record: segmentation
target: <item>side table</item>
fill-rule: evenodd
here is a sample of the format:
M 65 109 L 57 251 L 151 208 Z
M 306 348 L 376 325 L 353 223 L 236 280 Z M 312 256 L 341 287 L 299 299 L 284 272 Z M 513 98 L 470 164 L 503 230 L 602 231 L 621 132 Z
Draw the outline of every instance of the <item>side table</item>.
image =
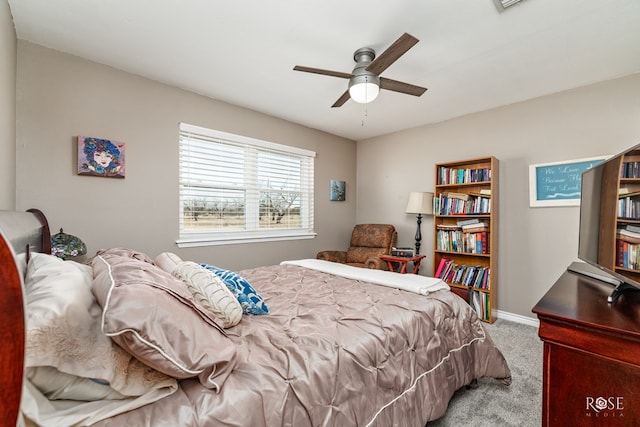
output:
M 407 265 L 409 262 L 413 263 L 413 271 L 410 272 L 417 275 L 419 268 L 421 260 L 425 258 L 425 255 L 419 255 L 411 257 L 403 257 L 387 255 L 380 255 L 381 259 L 387 262 L 388 267 L 389 271 L 396 272 L 402 274 L 407 273 Z M 394 267 L 394 263 L 399 263 L 397 270 Z

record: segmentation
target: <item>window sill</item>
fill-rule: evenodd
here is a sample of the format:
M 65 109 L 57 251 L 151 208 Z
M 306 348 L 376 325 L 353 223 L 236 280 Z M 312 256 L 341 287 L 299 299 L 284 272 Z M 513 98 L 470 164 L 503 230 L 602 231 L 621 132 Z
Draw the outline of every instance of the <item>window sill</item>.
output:
M 213 236 L 209 235 L 182 236 L 175 242 L 179 248 L 184 248 L 210 246 L 235 244 L 256 243 L 294 240 L 311 239 L 316 237 L 317 233 L 306 231 L 297 231 L 297 232 L 261 234 L 256 233 L 230 234 L 232 235 L 222 234 Z

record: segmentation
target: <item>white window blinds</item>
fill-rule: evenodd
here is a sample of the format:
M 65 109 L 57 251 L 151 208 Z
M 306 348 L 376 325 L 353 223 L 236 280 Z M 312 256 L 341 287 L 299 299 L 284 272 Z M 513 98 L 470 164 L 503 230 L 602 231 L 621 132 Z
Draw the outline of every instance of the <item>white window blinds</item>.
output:
M 180 124 L 179 160 L 180 246 L 188 246 L 313 237 L 314 175 L 314 152 L 297 148 L 230 134 L 186 124 Z

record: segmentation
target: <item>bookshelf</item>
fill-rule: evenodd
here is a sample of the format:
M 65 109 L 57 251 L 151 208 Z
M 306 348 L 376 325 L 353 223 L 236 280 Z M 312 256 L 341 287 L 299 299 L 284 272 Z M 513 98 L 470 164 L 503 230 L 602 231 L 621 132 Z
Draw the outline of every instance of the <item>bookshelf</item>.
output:
M 604 174 L 610 174 L 619 178 L 606 181 L 603 185 L 602 191 L 606 194 L 614 191 L 617 193 L 616 206 L 608 206 L 604 202 L 601 213 L 604 217 L 610 217 L 613 210 L 615 217 L 614 225 L 604 227 L 600 232 L 604 242 L 610 242 L 609 246 L 613 246 L 612 251 L 603 251 L 600 261 L 614 269 L 617 273 L 640 282 L 640 150 L 634 150 L 624 155 L 619 162 L 611 165 L 611 171 L 605 170 Z M 610 198 L 604 197 L 607 201 Z M 616 233 L 611 235 L 612 231 Z
M 495 322 L 497 307 L 498 240 L 499 162 L 494 156 L 435 164 L 434 217 L 434 267 L 433 276 L 443 278 L 451 287 L 452 291 L 465 299 L 476 311 L 481 320 L 491 323 Z

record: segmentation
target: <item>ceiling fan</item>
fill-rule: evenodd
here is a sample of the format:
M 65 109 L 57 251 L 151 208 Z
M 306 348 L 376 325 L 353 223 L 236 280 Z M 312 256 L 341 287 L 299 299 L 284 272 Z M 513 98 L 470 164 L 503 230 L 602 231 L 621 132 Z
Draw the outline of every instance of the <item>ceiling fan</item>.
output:
M 416 44 L 420 40 L 405 32 L 377 58 L 374 50 L 366 47 L 355 51 L 353 57 L 356 62 L 356 66 L 351 73 L 346 73 L 296 65 L 293 70 L 349 79 L 349 87 L 331 107 L 340 107 L 350 98 L 359 103 L 367 103 L 372 101 L 377 97 L 379 90 L 383 89 L 416 96 L 421 96 L 427 89 L 422 87 L 382 77 L 379 75 Z

